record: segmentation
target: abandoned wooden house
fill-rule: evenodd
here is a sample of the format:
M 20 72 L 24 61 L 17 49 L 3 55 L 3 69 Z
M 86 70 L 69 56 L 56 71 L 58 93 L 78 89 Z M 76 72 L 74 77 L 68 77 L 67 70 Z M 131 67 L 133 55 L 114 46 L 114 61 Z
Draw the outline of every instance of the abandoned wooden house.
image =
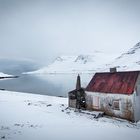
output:
M 69 106 L 75 108 L 83 108 L 88 110 L 92 110 L 101 111 L 108 115 L 125 119 L 132 121 L 136 121 L 140 120 L 140 71 L 133 71 L 117 72 L 113 70 L 113 71 L 110 72 L 98 73 L 95 74 L 86 88 L 81 88 L 80 81 L 80 76 L 78 76 L 76 89 L 70 92 L 69 93 Z

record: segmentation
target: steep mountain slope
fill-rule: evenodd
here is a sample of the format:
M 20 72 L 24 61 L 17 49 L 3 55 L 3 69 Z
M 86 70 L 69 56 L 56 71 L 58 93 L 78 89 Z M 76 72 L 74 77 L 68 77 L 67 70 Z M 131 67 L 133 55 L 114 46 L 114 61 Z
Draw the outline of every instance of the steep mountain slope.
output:
M 94 54 L 90 55 L 86 55 L 70 56 L 61 56 L 56 58 L 54 62 L 50 65 L 37 71 L 30 73 L 94 73 L 96 71 L 100 71 L 103 65 L 107 64 L 108 63 L 112 60 L 113 60 L 114 56 L 105 54 L 100 52 L 95 52 Z
M 116 58 L 113 62 L 108 65 L 107 64 L 105 70 L 108 70 L 109 67 L 117 67 L 117 69 L 121 71 L 123 70 L 127 71 L 132 70 L 140 70 L 140 42 L 138 43 L 132 48 L 127 52 L 122 54 L 120 57 Z

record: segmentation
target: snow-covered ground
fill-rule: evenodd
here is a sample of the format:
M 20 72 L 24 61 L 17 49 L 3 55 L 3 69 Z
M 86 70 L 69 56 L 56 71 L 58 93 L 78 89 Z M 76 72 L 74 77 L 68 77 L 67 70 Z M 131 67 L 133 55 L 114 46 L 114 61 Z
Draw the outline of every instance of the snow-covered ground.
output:
M 105 139 L 112 140 L 139 140 L 140 136 L 140 122 L 134 124 L 124 120 L 106 117 L 99 118 L 97 119 L 91 114 L 82 113 L 78 112 L 73 109 L 67 108 L 68 104 L 67 105 L 68 99 L 64 98 L 31 94 L 5 91 L 0 91 L 0 139 L 21 140 L 79 140 L 77 139 L 84 140 L 86 139 L 91 140 L 101 140 Z

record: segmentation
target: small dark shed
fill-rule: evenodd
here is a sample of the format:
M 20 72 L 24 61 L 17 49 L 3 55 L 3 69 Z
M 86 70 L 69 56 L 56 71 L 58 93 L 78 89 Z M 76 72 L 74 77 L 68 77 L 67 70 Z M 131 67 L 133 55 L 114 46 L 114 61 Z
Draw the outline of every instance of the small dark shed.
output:
M 86 105 L 85 102 L 85 91 L 81 86 L 81 82 L 79 74 L 77 77 L 76 88 L 75 90 L 71 91 L 68 93 L 69 99 L 69 106 L 75 108 L 82 109 L 80 108 L 84 109 Z

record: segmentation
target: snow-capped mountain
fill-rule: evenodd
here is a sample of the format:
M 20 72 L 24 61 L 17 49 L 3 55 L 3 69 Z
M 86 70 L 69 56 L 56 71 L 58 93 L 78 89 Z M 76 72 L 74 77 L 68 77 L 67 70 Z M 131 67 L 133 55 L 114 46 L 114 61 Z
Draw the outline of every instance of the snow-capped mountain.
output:
M 113 55 L 108 55 L 101 52 L 95 52 L 94 54 L 90 55 L 85 55 L 69 56 L 61 56 L 57 57 L 53 63 L 46 67 L 31 73 L 39 73 L 43 74 L 48 73 L 93 73 L 97 71 L 100 71 L 103 65 L 107 64 L 108 63 L 116 57 Z
M 140 42 L 135 45 L 135 46 L 125 53 L 124 53 L 115 59 L 116 56 L 109 54 L 110 55 L 100 52 L 95 52 L 94 54 L 90 55 L 86 55 L 68 56 L 63 56 L 57 57 L 53 63 L 46 67 L 33 72 L 28 72 L 32 74 L 34 73 L 38 74 L 55 73 L 93 73 L 98 72 L 109 71 L 109 68 L 113 67 L 117 67 L 118 71 L 122 71 L 136 70 L 140 70 Z
M 12 75 L 11 75 L 0 72 L 0 77 L 5 77 L 14 76 Z
M 125 71 L 134 70 L 140 70 L 140 42 L 138 43 L 132 48 L 127 52 L 122 54 L 122 55 L 116 58 L 113 62 L 106 66 L 106 70 L 110 68 L 108 67 L 118 67 L 116 68 L 120 71 L 125 70 Z

